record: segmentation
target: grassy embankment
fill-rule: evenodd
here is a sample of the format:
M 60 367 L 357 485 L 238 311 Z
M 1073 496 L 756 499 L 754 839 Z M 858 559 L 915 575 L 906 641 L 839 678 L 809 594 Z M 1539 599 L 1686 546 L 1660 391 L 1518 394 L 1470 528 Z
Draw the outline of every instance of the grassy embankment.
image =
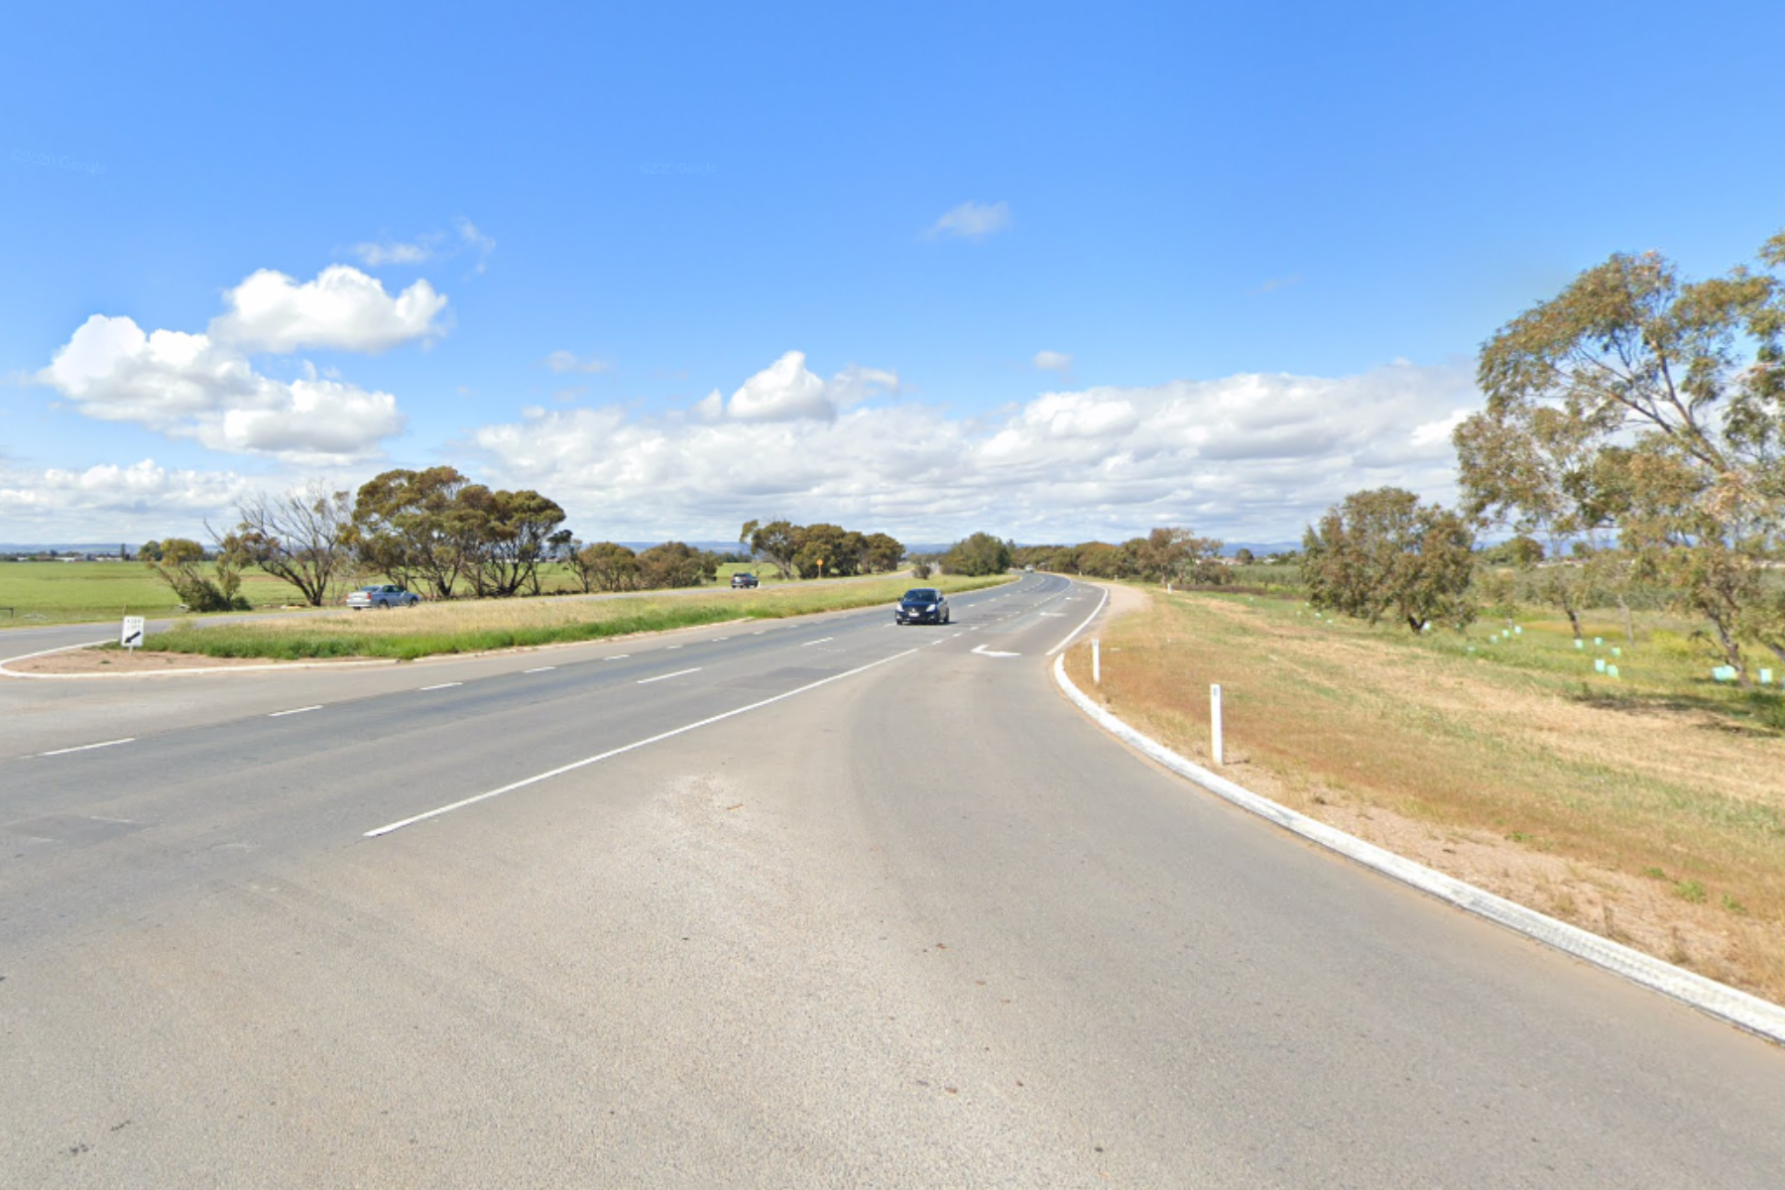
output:
M 566 599 L 522 599 L 429 603 L 410 609 L 324 615 L 202 627 L 187 620 L 149 638 L 149 649 L 223 657 L 249 657 L 288 660 L 358 656 L 410 660 L 425 656 L 579 641 L 750 618 L 771 619 L 891 603 L 914 583 L 907 573 L 884 578 L 818 586 L 781 585 L 776 588 L 600 600 Z M 949 592 L 965 591 L 1008 581 L 1008 576 L 973 578 L 951 576 L 924 580 Z
M 1404 629 L 1322 619 L 1293 599 L 1158 592 L 1147 610 L 1120 619 L 1103 633 L 1103 684 L 1090 683 L 1088 644 L 1075 645 L 1067 662 L 1073 679 L 1134 725 L 1207 764 L 1210 682 L 1222 683 L 1228 776 L 1305 813 L 1573 923 L 1785 1003 L 1785 694 L 1774 688 L 1744 691 L 1709 680 L 1711 660 L 1688 636 L 1689 624 L 1639 615 L 1634 646 L 1614 613 L 1588 620 L 1586 648 L 1577 651 L 1564 620 L 1524 619 L 1513 634 L 1505 620 L 1415 637 Z M 1596 657 L 1620 667 L 1617 679 L 1594 672 Z

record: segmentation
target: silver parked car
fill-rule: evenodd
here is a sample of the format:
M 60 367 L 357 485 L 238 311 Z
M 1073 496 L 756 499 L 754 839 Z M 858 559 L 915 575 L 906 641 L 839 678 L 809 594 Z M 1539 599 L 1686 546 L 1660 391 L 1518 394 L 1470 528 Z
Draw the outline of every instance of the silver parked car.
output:
M 392 584 L 367 585 L 352 592 L 347 596 L 346 605 L 353 610 L 415 606 L 421 601 L 419 596 L 399 586 Z

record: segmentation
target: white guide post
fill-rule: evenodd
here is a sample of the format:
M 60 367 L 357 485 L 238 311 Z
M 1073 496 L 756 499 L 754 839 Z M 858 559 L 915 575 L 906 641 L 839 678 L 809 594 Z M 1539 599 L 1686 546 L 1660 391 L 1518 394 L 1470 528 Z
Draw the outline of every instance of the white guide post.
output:
M 1210 690 L 1212 751 L 1213 761 L 1217 766 L 1224 764 L 1222 708 L 1222 693 L 1220 684 L 1212 684 Z
M 1099 638 L 1093 638 L 1092 645 L 1092 667 L 1094 684 L 1100 685 L 1101 677 L 1100 642 Z

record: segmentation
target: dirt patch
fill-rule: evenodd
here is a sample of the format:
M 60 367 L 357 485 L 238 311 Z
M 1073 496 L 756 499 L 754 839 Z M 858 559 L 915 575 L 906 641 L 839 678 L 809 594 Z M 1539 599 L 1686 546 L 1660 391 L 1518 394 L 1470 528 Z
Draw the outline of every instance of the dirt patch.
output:
M 220 658 L 197 656 L 191 654 L 140 650 L 129 651 L 82 648 L 7 663 L 6 670 L 21 674 L 78 675 L 84 674 L 133 675 L 216 669 L 259 668 L 297 666 L 304 663 L 283 663 L 251 658 Z M 332 664 L 355 664 L 351 662 L 336 662 Z
M 1147 592 L 1131 586 L 1116 584 L 1095 584 L 1109 593 L 1109 603 L 1102 622 L 1107 626 L 1112 625 L 1126 615 L 1146 610 L 1151 605 L 1151 595 Z

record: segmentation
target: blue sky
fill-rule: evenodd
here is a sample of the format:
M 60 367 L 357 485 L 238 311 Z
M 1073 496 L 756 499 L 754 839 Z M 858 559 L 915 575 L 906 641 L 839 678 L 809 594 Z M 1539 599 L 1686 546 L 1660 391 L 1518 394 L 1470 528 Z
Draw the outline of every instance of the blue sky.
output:
M 1776 4 L 1512 4 L 1471 7 L 1389 4 L 805 7 L 672 5 L 254 9 L 64 4 L 0 15 L 0 540 L 130 539 L 193 531 L 246 490 L 322 478 L 349 487 L 385 468 L 450 462 L 488 482 L 535 487 L 562 502 L 583 538 L 728 537 L 750 516 L 829 519 L 929 542 L 984 528 L 1024 540 L 1120 538 L 1166 523 L 1247 539 L 1286 539 L 1346 491 L 1393 481 L 1447 499 L 1451 461 L 1443 429 L 1473 404 L 1472 352 L 1496 327 L 1613 251 L 1660 248 L 1697 274 L 1730 268 L 1785 224 L 1785 170 L 1765 112 Z

